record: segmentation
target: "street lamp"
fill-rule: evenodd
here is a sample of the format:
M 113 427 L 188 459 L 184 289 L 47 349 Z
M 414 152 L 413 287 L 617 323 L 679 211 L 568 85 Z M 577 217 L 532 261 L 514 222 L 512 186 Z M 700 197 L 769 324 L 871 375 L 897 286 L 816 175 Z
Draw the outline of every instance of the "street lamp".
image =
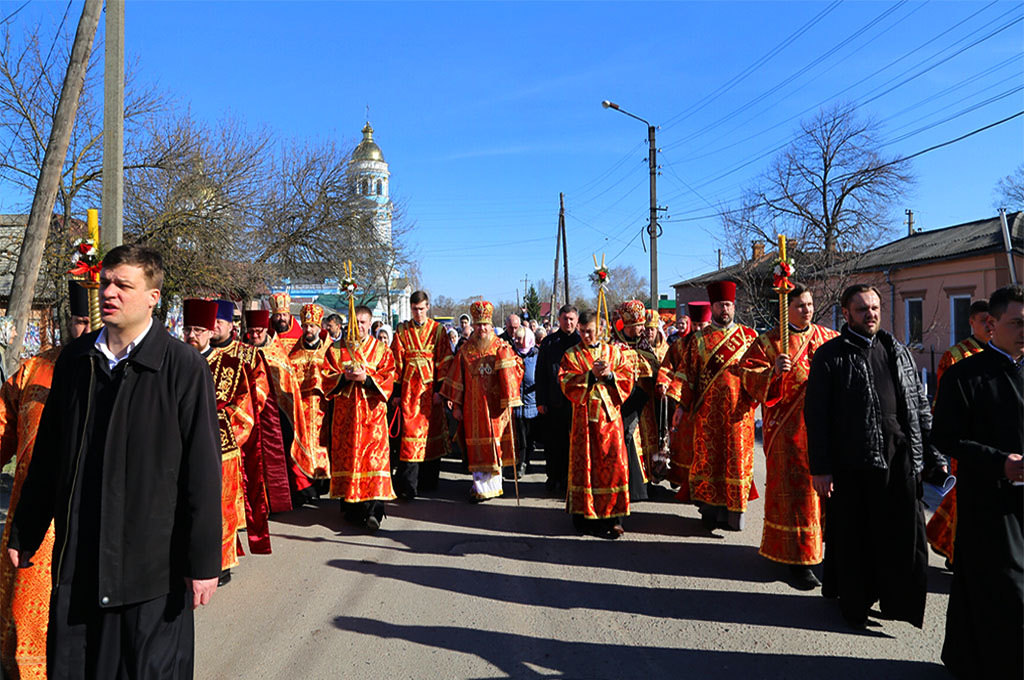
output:
M 650 190 L 650 211 L 649 224 L 647 228 L 650 236 L 650 270 L 651 305 L 655 314 L 658 314 L 659 297 L 658 292 L 657 241 L 659 227 L 657 221 L 657 214 L 656 183 L 657 169 L 655 132 L 656 128 L 646 120 L 621 108 L 615 103 L 605 99 L 601 105 L 606 109 L 612 109 L 646 124 L 648 129 L 649 149 Z

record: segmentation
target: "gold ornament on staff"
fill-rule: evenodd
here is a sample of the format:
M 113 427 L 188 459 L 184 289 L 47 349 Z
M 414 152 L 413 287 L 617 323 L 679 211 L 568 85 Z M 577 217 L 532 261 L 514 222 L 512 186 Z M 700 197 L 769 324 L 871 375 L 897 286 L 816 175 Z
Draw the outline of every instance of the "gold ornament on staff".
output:
M 345 343 L 353 360 L 344 364 L 345 369 L 354 369 L 360 364 L 354 360 L 354 352 L 359 343 L 359 337 L 355 310 L 356 306 L 355 295 L 358 285 L 354 278 L 352 262 L 348 259 L 343 267 L 344 277 L 340 283 L 341 289 L 347 293 L 348 299 L 348 324 L 346 334 Z
M 98 330 L 102 325 L 99 298 L 99 274 L 102 267 L 100 255 L 97 247 L 99 242 L 98 211 L 94 209 L 87 209 L 87 218 L 88 238 L 80 240 L 76 243 L 75 251 L 72 257 L 72 268 L 68 273 L 71 279 L 77 282 L 88 291 L 89 314 L 91 331 Z
M 611 337 L 611 327 L 609 317 L 609 312 L 605 292 L 605 287 L 608 281 L 609 273 L 605 263 L 605 255 L 602 254 L 600 266 L 597 260 L 596 254 L 593 254 L 595 268 L 590 277 L 591 282 L 598 286 L 597 312 L 598 316 L 599 332 L 599 337 L 604 341 L 608 341 Z
M 778 234 L 778 243 L 779 260 L 773 271 L 773 287 L 779 298 L 780 349 L 782 354 L 788 354 L 789 336 L 788 295 L 795 287 L 788 278 L 793 274 L 793 262 L 787 257 L 786 246 L 786 237 L 782 234 Z

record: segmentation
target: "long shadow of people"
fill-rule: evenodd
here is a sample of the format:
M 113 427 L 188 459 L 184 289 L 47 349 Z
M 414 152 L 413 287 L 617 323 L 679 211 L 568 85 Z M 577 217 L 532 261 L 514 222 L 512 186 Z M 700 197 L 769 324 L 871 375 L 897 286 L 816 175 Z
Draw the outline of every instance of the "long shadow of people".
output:
M 554 578 L 533 577 L 433 565 L 398 565 L 346 559 L 329 560 L 328 565 L 356 574 L 368 574 L 438 590 L 503 602 L 555 609 L 590 609 L 671 619 L 705 621 L 829 631 L 877 637 L 889 637 L 880 631 L 855 629 L 848 626 L 835 614 L 834 604 L 819 597 L 781 594 L 681 588 L 654 588 L 632 585 L 563 580 Z
M 868 659 L 846 656 L 822 656 L 722 651 L 570 641 L 461 627 L 394 624 L 362 617 L 336 616 L 333 624 L 339 629 L 387 640 L 392 640 L 466 654 L 484 660 L 496 669 L 491 678 L 534 678 L 547 677 L 596 679 L 607 678 L 700 678 L 704 680 L 734 680 L 739 677 L 767 680 L 821 677 L 837 680 L 873 678 L 899 678 L 903 680 L 930 680 L 948 677 L 941 666 L 933 663 L 883 659 Z M 423 665 L 421 677 L 451 677 L 451 669 Z M 429 665 L 430 654 L 423 654 L 424 663 Z

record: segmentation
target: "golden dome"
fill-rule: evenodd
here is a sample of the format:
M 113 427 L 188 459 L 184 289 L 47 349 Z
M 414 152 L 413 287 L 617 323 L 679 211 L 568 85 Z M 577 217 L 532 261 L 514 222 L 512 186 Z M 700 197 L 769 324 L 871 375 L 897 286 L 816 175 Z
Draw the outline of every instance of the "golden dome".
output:
M 362 130 L 363 135 L 363 139 L 357 146 L 352 154 L 352 160 L 357 161 L 377 161 L 384 162 L 384 157 L 379 147 L 373 140 L 373 129 L 368 121 Z

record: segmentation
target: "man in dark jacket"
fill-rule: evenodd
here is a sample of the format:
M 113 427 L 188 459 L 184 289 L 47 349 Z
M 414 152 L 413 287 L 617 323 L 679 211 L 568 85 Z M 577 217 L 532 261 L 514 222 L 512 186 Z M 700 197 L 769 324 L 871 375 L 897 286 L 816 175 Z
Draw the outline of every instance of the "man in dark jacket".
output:
M 16 567 L 28 569 L 52 518 L 56 529 L 47 659 L 49 678 L 192 678 L 193 661 L 193 608 L 208 602 L 220 572 L 220 455 L 214 389 L 207 363 L 195 349 L 170 337 L 162 325 L 152 319 L 152 311 L 160 299 L 163 271 L 161 256 L 152 249 L 136 245 L 115 247 L 105 256 L 100 277 L 101 330 L 83 336 L 64 349 L 55 367 L 52 388 L 42 415 L 38 437 L 9 542 L 9 556 Z
M 572 415 L 572 405 L 563 394 L 559 378 L 560 363 L 567 350 L 580 342 L 580 337 L 577 331 L 578 309 L 571 305 L 564 305 L 558 312 L 558 330 L 545 337 L 539 348 L 535 377 L 537 406 L 538 412 L 545 420 L 546 437 L 544 445 L 545 462 L 548 491 L 556 495 L 564 495 L 567 489 L 569 443 Z
M 928 401 L 909 350 L 880 328 L 880 297 L 876 288 L 858 283 L 844 290 L 841 301 L 845 322 L 840 335 L 821 346 L 812 359 L 804 407 L 810 466 L 814 487 L 820 497 L 827 499 L 823 596 L 839 599 L 842 615 L 855 627 L 865 626 L 871 605 L 880 600 L 881 615 L 922 627 L 926 593 L 927 547 L 921 497 L 921 476 L 925 466 L 945 468 L 945 463 L 929 444 L 931 418 Z
M 956 678 L 1015 679 L 1024 678 L 1024 540 L 1024 408 L 1024 291 L 1019 285 L 1002 288 L 993 293 L 989 305 L 993 333 L 985 349 L 956 363 L 944 373 L 936 400 L 934 438 L 936 445 L 958 461 L 958 495 L 954 572 L 948 607 L 942 661 Z

